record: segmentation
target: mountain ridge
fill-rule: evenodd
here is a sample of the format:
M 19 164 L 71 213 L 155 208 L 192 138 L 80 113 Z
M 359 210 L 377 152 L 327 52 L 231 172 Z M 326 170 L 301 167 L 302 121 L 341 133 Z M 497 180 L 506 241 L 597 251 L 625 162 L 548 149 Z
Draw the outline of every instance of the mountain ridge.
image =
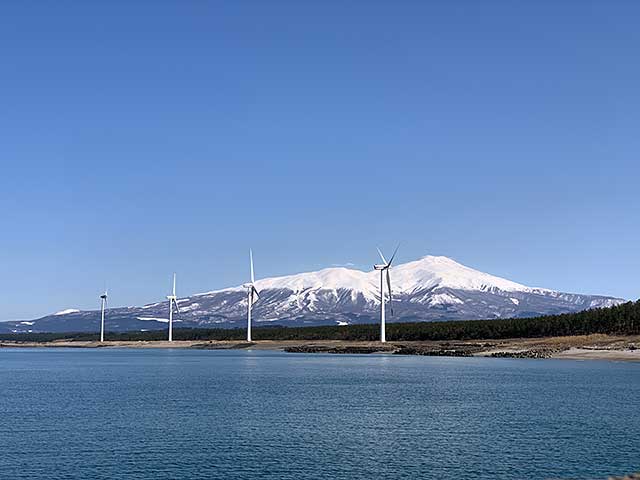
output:
M 623 299 L 606 296 L 569 293 L 537 287 L 531 287 L 470 268 L 447 257 L 426 255 L 420 259 L 391 267 L 394 316 L 389 321 L 415 321 L 462 320 L 520 317 L 573 312 L 591 308 L 611 306 L 623 303 Z M 330 267 L 321 270 L 255 280 L 261 298 L 254 306 L 254 320 L 257 325 L 273 324 L 294 326 L 307 325 L 370 323 L 378 320 L 380 299 L 380 272 L 351 269 L 344 267 Z M 174 321 L 186 327 L 214 327 L 233 328 L 245 326 L 247 302 L 245 286 L 238 286 L 190 295 L 178 299 L 181 312 Z M 26 332 L 31 331 L 94 331 L 97 327 L 99 312 L 68 309 L 38 319 L 18 322 L 2 322 L 0 331 Z M 112 308 L 107 311 L 107 330 L 118 331 L 166 328 L 167 303 L 163 301 L 140 306 Z

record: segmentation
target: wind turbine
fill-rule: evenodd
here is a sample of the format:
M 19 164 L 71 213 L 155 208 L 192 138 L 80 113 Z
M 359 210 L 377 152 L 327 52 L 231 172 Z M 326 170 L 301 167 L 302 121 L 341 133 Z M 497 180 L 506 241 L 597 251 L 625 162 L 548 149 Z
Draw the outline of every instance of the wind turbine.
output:
M 166 297 L 169 301 L 169 318 L 168 337 L 168 341 L 171 342 L 173 341 L 172 334 L 173 312 L 173 306 L 175 305 L 176 312 L 180 313 L 177 300 L 176 291 L 176 275 L 174 272 L 173 277 L 173 285 L 172 294 Z
M 100 342 L 104 342 L 104 331 L 105 315 L 105 311 L 108 295 L 106 287 L 104 292 L 101 296 L 100 294 L 101 304 L 101 323 Z
M 259 298 L 259 294 L 254 284 L 255 283 L 252 251 L 250 248 L 250 266 L 251 282 L 243 285 L 248 291 L 247 295 L 248 297 L 247 325 L 247 342 L 252 342 L 251 333 L 251 322 L 252 306 Z
M 385 294 L 384 290 L 385 276 L 386 273 L 386 281 L 388 288 L 390 304 L 392 300 L 392 293 L 390 275 L 389 270 L 398 250 L 399 246 L 397 246 L 392 256 L 388 262 L 387 261 L 379 248 L 377 249 L 383 263 L 374 265 L 374 269 L 380 272 L 380 288 L 381 310 L 381 342 L 386 342 L 385 308 Z M 393 309 L 391 309 L 391 313 L 393 316 Z

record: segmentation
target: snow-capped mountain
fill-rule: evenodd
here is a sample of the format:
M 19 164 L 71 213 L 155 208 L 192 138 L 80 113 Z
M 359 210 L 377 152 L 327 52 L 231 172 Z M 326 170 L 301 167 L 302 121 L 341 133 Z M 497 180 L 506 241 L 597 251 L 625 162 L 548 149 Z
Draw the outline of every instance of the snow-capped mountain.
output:
M 613 306 L 625 301 L 614 297 L 573 294 L 546 289 L 529 287 L 464 266 L 447 257 L 427 256 L 419 260 L 392 267 L 393 315 L 388 320 L 397 322 L 504 318 L 572 312 L 591 308 Z M 339 267 L 312 272 L 258 280 L 254 283 L 261 295 L 253 310 L 254 325 L 287 325 L 291 326 L 356 323 L 370 323 L 379 320 L 379 301 L 380 277 L 377 271 L 366 272 Z M 180 313 L 175 320 L 177 327 L 244 327 L 246 322 L 247 295 L 244 286 L 197 294 L 179 299 Z M 98 329 L 99 312 L 69 309 L 29 322 L 0 322 L 0 331 L 94 331 Z M 168 307 L 166 301 L 143 306 L 110 309 L 107 313 L 108 330 L 116 331 L 139 330 L 166 328 Z

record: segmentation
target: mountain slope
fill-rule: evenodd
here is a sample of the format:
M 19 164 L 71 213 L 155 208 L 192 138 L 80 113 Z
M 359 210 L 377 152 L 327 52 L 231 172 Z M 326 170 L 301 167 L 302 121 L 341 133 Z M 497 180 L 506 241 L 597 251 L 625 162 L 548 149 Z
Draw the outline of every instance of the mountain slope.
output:
M 469 268 L 446 257 L 427 256 L 419 260 L 392 267 L 393 299 L 393 315 L 388 320 L 397 322 L 521 317 L 570 312 L 619 304 L 624 300 L 610 297 L 564 293 L 542 288 L 532 288 Z M 379 317 L 379 272 L 365 272 L 344 268 L 329 268 L 319 271 L 258 280 L 256 286 L 260 292 L 260 300 L 254 306 L 253 316 L 256 325 L 275 324 L 292 326 L 376 322 Z M 246 290 L 241 286 L 193 295 L 178 300 L 181 312 L 176 319 L 176 327 L 245 327 L 247 305 Z M 0 332 L 50 331 L 94 331 L 98 329 L 99 311 L 78 311 L 70 309 L 29 322 L 0 322 Z M 140 330 L 166 328 L 167 306 L 166 301 L 143 306 L 110 309 L 107 314 L 108 331 Z

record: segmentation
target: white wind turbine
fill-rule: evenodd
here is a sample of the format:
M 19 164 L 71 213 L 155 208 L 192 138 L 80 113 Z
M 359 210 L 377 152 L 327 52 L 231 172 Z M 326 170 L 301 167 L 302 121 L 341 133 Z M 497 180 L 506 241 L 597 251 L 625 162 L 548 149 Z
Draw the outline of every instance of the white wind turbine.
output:
M 374 265 L 374 269 L 380 272 L 380 289 L 381 311 L 381 342 L 386 342 L 385 308 L 385 294 L 384 290 L 385 276 L 386 273 L 386 282 L 388 287 L 389 299 L 390 304 L 392 300 L 392 293 L 390 275 L 389 270 L 398 250 L 399 246 L 397 246 L 392 256 L 388 262 L 387 261 L 379 248 L 377 249 L 383 263 Z M 390 310 L 393 316 L 393 309 Z
M 247 289 L 248 293 L 247 292 L 248 297 L 247 299 L 248 303 L 247 320 L 247 342 L 252 342 L 251 331 L 251 322 L 252 306 L 259 298 L 259 294 L 255 286 L 254 270 L 253 261 L 252 251 L 250 248 L 250 268 L 251 282 L 243 285 Z
M 105 310 L 107 303 L 107 301 L 108 295 L 106 287 L 104 292 L 101 296 L 100 294 L 101 304 L 101 323 L 100 342 L 104 342 L 104 334 L 105 314 Z
M 173 283 L 172 294 L 166 297 L 169 301 L 169 318 L 168 337 L 168 341 L 171 342 L 173 341 L 172 335 L 173 313 L 173 306 L 175 305 L 176 312 L 180 313 L 177 300 L 176 291 L 176 275 L 174 272 L 173 277 Z

